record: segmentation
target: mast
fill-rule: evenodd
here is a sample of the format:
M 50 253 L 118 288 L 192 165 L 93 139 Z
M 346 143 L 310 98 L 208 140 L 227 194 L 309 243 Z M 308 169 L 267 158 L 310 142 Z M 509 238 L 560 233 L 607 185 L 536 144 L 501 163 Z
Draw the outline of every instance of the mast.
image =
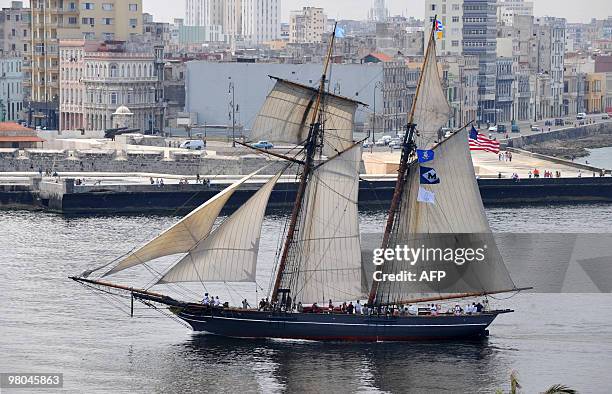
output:
M 418 98 L 425 73 L 426 65 L 431 50 L 435 50 L 435 41 L 434 36 L 437 18 L 436 14 L 432 23 L 432 27 L 427 48 L 425 54 L 423 63 L 410 113 L 408 119 L 402 147 L 402 151 L 398 171 L 398 175 L 390 207 L 383 237 L 382 246 L 383 249 L 388 247 L 391 235 L 393 230 L 397 212 L 399 208 L 402 198 L 403 190 L 407 179 L 409 166 L 409 160 L 415 149 L 414 135 L 416 126 L 413 122 Z M 372 305 L 376 297 L 379 282 L 373 281 L 368 300 L 368 305 Z
M 317 97 L 313 113 L 308 137 L 306 141 L 306 152 L 303 171 L 301 175 L 296 199 L 292 213 L 288 230 L 284 245 L 282 254 L 277 273 L 271 298 L 272 302 L 278 301 L 278 292 L 289 255 L 289 251 L 294 239 L 299 215 L 301 210 L 304 196 L 308 180 L 313 170 L 314 158 L 318 141 L 321 136 L 321 123 L 316 121 L 319 116 L 319 111 L 325 90 L 326 77 L 333 50 L 336 35 L 337 21 L 336 23 L 331 38 Z

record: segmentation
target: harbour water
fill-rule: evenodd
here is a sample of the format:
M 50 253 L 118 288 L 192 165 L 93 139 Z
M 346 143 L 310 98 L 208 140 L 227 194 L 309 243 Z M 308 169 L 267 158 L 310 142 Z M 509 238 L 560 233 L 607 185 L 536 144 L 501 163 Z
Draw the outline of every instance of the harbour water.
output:
M 578 161 L 582 163 L 587 163 L 594 166 L 608 169 L 612 169 L 612 147 L 605 147 L 603 148 L 587 149 L 589 156 L 581 158 Z
M 490 328 L 491 335 L 486 341 L 466 342 L 349 344 L 265 340 L 257 341 L 222 339 L 195 334 L 176 322 L 137 304 L 134 317 L 130 318 L 126 304 L 90 291 L 66 278 L 123 254 L 178 219 L 170 216 L 122 216 L 70 217 L 40 212 L 18 211 L 0 211 L 0 295 L 0 372 L 60 372 L 64 374 L 64 387 L 67 392 L 182 392 L 414 392 L 491 393 L 500 388 L 507 389 L 510 371 L 517 371 L 525 392 L 539 392 L 556 383 L 562 383 L 587 393 L 608 393 L 612 384 L 609 370 L 612 364 L 612 294 L 521 294 L 510 299 L 497 301 L 497 306 L 514 308 L 515 313 L 499 317 Z M 505 232 L 609 232 L 612 227 L 612 204 L 486 208 L 493 230 Z M 263 288 L 267 287 L 279 233 L 283 225 L 282 212 L 267 216 L 262 235 L 262 267 L 257 280 Z M 236 303 L 243 296 L 252 302 L 263 295 L 263 290 L 247 286 L 237 287 L 219 286 L 208 290 Z M 116 282 L 146 285 L 153 276 L 146 269 L 135 269 L 117 276 Z M 384 211 L 361 212 L 362 231 L 376 231 L 384 219 Z M 197 297 L 203 290 L 200 285 L 190 288 L 174 288 L 186 296 Z M 160 271 L 174 260 L 166 259 L 151 267 Z

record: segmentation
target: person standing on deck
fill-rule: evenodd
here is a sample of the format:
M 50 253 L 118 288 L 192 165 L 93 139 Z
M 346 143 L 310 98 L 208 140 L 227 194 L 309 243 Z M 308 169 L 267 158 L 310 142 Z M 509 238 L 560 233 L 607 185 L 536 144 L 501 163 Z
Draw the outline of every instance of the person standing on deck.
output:
M 203 300 L 200 302 L 205 305 L 209 305 L 210 301 L 208 293 L 205 293 Z
M 251 307 L 250 306 L 247 300 L 248 299 L 244 299 L 242 302 L 242 307 L 243 309 L 247 309 Z

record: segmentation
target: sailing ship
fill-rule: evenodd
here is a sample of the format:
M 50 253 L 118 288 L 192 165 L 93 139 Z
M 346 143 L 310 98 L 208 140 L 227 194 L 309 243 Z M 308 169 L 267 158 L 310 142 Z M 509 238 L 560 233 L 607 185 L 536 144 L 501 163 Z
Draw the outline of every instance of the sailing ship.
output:
M 435 51 L 434 27 L 431 32 L 403 141 L 397 181 L 382 239 L 382 248 L 393 248 L 397 245 L 418 245 L 446 238 L 456 247 L 488 242 L 487 264 L 454 267 L 455 277 L 450 286 L 434 288 L 408 282 L 368 282 L 362 259 L 358 212 L 358 197 L 361 144 L 353 139 L 355 115 L 360 102 L 325 91 L 335 36 L 333 32 L 319 88 L 277 78 L 253 124 L 251 139 L 284 142 L 300 147 L 300 152 L 292 156 L 265 152 L 286 160 L 288 166 L 297 166 L 299 180 L 295 201 L 282 237 L 268 294 L 269 302 L 258 308 L 219 306 L 179 300 L 159 292 L 112 283 L 104 278 L 164 256 L 183 254 L 177 263 L 158 276 L 154 285 L 167 285 L 185 282 L 208 283 L 251 283 L 256 281 L 262 223 L 270 195 L 284 171 L 275 174 L 237 210 L 215 226 L 223 208 L 237 189 L 263 170 L 251 173 L 221 192 L 152 240 L 128 254 L 115 263 L 92 269 L 72 279 L 88 286 L 127 292 L 134 299 L 151 306 L 162 305 L 195 330 L 219 336 L 242 338 L 271 338 L 376 341 L 479 337 L 487 334 L 487 328 L 498 315 L 513 311 L 487 309 L 474 313 L 403 313 L 406 306 L 519 291 L 510 278 L 491 234 L 477 186 L 465 127 L 444 140 L 437 134 L 452 114 L 440 77 Z M 420 165 L 416 153 L 417 147 L 430 150 L 435 158 L 430 162 L 443 182 L 427 186 L 420 184 Z M 327 308 L 328 301 L 334 305 L 359 300 L 366 313 L 348 313 Z M 377 267 L 380 274 L 400 273 L 406 263 L 391 261 Z M 417 195 L 424 190 L 435 195 L 435 201 L 423 202 Z M 468 285 L 473 291 L 459 291 Z

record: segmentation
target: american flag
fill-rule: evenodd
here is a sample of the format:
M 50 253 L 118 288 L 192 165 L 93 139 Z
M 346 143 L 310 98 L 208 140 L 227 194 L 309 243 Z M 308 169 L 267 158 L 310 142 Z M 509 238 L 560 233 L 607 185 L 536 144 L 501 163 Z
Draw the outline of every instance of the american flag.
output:
M 480 133 L 479 134 L 473 126 L 469 136 L 469 145 L 471 151 L 485 151 L 493 153 L 498 154 L 500 150 L 500 144 L 498 140 L 491 139 Z

